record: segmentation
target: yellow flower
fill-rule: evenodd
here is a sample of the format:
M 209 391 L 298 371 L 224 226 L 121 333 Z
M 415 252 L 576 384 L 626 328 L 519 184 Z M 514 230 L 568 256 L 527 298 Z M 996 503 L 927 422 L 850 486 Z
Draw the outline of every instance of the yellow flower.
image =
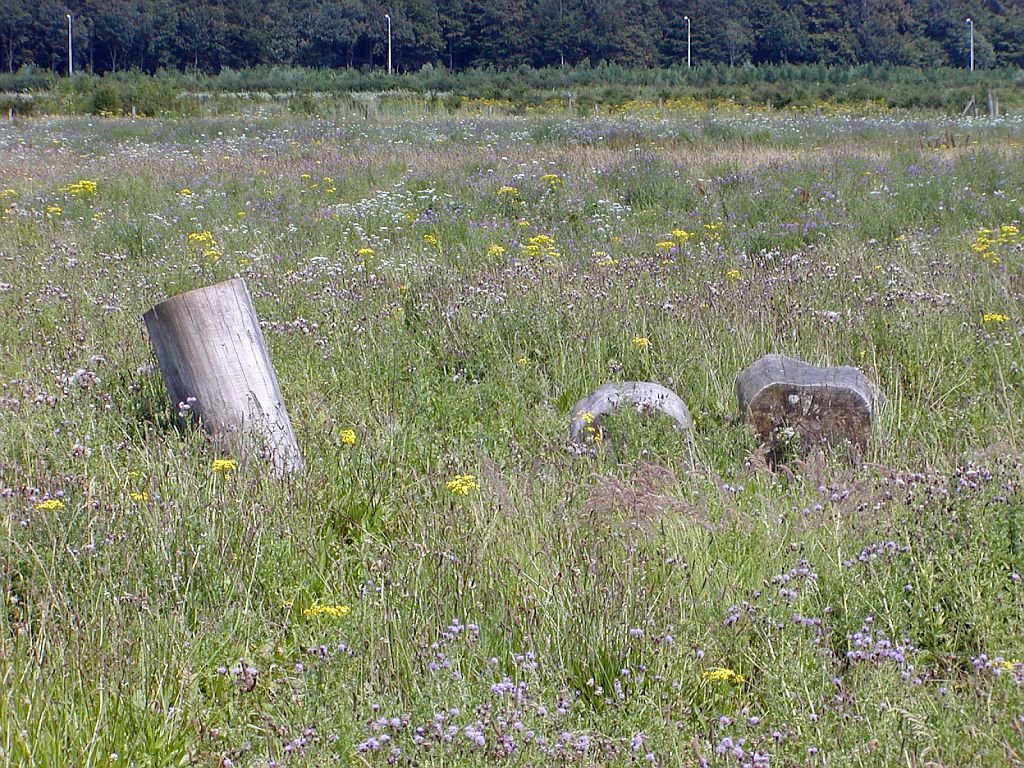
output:
M 467 496 L 470 492 L 478 489 L 478 485 L 473 475 L 456 475 L 445 484 L 448 490 L 455 495 Z
M 731 669 L 722 667 L 715 667 L 703 672 L 704 678 L 713 682 L 726 682 L 741 686 L 745 681 L 745 677 Z
M 56 205 L 52 205 L 46 208 L 46 213 L 54 216 L 58 216 L 62 214 L 62 209 Z
M 657 243 L 655 247 L 661 249 L 665 250 L 670 249 L 676 246 L 676 243 L 673 241 L 661 241 Z
M 97 182 L 83 179 L 67 185 L 61 189 L 62 192 L 74 195 L 85 195 L 94 194 L 97 190 Z
M 216 459 L 212 462 L 211 471 L 226 474 L 233 470 L 237 467 L 237 461 L 233 459 Z
M 635 335 L 632 340 L 633 345 L 639 348 L 647 348 L 650 346 L 651 342 L 649 338 L 645 336 Z
M 983 323 L 994 323 L 1001 324 L 1006 323 L 1009 319 L 1009 317 L 1005 315 L 997 313 L 984 313 L 982 317 Z
M 147 492 L 131 492 L 129 495 L 132 500 L 141 502 L 148 501 L 150 497 Z
M 552 188 L 555 188 L 559 186 L 563 183 L 562 179 L 558 175 L 551 173 L 540 176 L 540 181 L 545 182 Z
M 222 254 L 215 248 L 208 248 L 203 251 L 203 256 L 213 261 L 218 261 Z
M 528 220 L 524 219 L 520 219 L 517 221 L 517 225 L 521 227 L 525 228 L 530 226 L 530 222 Z
M 65 507 L 64 503 L 57 499 L 48 499 L 43 501 L 36 503 L 35 508 L 39 510 L 45 510 L 49 511 L 54 510 L 61 509 Z
M 518 199 L 520 193 L 516 187 L 504 185 L 500 187 L 496 193 L 499 198 L 506 198 L 510 200 Z
M 350 612 L 349 606 L 345 605 L 326 605 L 314 604 L 303 611 L 304 617 L 328 616 L 334 618 L 341 618 L 347 616 Z
M 736 280 L 740 278 L 741 274 L 738 269 L 733 268 L 726 271 L 725 277 L 732 280 Z
M 359 248 L 356 252 L 357 256 L 363 257 L 370 256 L 374 255 L 374 249 L 368 247 Z
M 591 412 L 586 412 L 582 411 L 577 413 L 577 416 L 583 421 L 585 425 L 591 425 L 594 421 L 594 414 Z
M 193 193 L 190 189 L 186 187 L 179 190 L 178 194 L 184 196 L 189 196 L 193 195 Z
M 438 241 L 436 237 L 432 234 L 425 234 L 423 237 L 424 242 L 431 246 L 436 247 L 438 246 Z
M 681 229 L 677 229 L 672 231 L 672 236 L 681 244 L 685 243 L 691 238 L 692 234 L 685 230 Z
M 493 244 L 488 248 L 487 255 L 490 257 L 499 257 L 504 254 L 506 249 L 502 245 Z
M 0 190 L 0 200 L 18 196 L 17 195 L 17 191 L 8 187 L 7 189 Z
M 540 234 L 529 238 L 528 242 L 534 245 L 545 247 L 550 247 L 554 245 L 553 239 L 549 236 L 544 234 Z
M 355 431 L 352 429 L 345 429 L 341 432 L 340 439 L 342 444 L 351 446 L 356 444 L 357 438 Z
M 210 230 L 204 230 L 199 232 L 188 233 L 187 240 L 189 244 L 198 245 L 213 245 L 215 241 Z

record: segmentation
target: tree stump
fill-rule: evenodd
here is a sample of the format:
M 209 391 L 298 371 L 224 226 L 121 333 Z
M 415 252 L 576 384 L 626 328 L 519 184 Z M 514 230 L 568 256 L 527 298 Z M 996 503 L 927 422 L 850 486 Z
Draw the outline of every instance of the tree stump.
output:
M 764 356 L 736 376 L 736 387 L 741 417 L 753 427 L 763 445 L 769 446 L 771 459 L 778 460 L 795 451 L 804 456 L 820 444 L 849 445 L 859 454 L 867 449 L 876 404 L 871 385 L 860 370 L 848 366 L 823 368 L 789 357 L 774 354 Z
M 693 425 L 688 408 L 672 390 L 658 384 L 649 382 L 623 382 L 604 385 L 577 402 L 571 414 L 570 435 L 572 442 L 580 444 L 600 433 L 602 417 L 624 405 L 634 405 L 640 412 L 656 411 L 664 413 L 673 419 L 677 427 L 690 432 Z
M 301 469 L 303 464 L 252 302 L 243 280 L 235 279 L 175 296 L 155 306 L 143 317 L 168 393 L 181 421 L 194 417 L 216 441 L 244 457 L 259 455 L 268 458 L 278 473 L 288 473 Z

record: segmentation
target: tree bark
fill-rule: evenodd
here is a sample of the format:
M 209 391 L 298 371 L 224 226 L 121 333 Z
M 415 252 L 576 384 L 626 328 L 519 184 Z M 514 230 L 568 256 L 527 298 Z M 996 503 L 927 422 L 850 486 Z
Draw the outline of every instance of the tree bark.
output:
M 779 355 L 766 355 L 736 375 L 736 386 L 740 415 L 755 430 L 763 444 L 770 446 L 777 459 L 793 448 L 803 454 L 823 443 L 836 445 L 851 444 L 859 453 L 867 449 L 875 407 L 875 400 L 870 383 L 859 369 L 847 366 L 828 368 L 818 367 L 796 359 Z
M 602 417 L 624 405 L 632 405 L 642 411 L 661 411 L 674 420 L 678 428 L 688 431 L 692 430 L 692 420 L 688 408 L 672 390 L 658 384 L 649 382 L 623 382 L 604 385 L 577 402 L 570 416 L 570 439 L 576 443 L 582 443 L 599 430 Z
M 279 474 L 301 470 L 303 464 L 252 302 L 243 280 L 235 279 L 175 296 L 155 306 L 143 316 L 169 396 L 181 419 L 197 418 L 203 429 L 213 436 L 214 440 L 245 458 L 255 455 L 268 459 Z

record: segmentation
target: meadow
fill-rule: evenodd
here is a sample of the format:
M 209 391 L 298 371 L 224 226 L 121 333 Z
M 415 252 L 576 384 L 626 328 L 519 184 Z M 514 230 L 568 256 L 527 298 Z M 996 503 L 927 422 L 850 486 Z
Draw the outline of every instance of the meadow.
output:
M 0 123 L 0 621 L 0 761 L 15 766 L 642 765 L 667 766 L 984 766 L 1024 764 L 1024 569 L 1022 508 L 1024 116 L 988 119 L 651 105 L 600 117 L 471 109 L 304 116 L 277 109 L 184 118 L 36 117 Z M 307 468 L 290 479 L 214 451 L 201 434 L 176 422 L 143 330 L 142 312 L 170 295 L 237 276 L 248 283 Z M 737 413 L 734 375 L 768 351 L 862 369 L 886 397 L 868 453 L 855 463 L 826 450 L 771 466 Z M 567 437 L 572 404 L 599 384 L 646 379 L 674 388 L 693 412 L 695 459 L 666 421 L 620 413 L 595 444 L 574 450 Z

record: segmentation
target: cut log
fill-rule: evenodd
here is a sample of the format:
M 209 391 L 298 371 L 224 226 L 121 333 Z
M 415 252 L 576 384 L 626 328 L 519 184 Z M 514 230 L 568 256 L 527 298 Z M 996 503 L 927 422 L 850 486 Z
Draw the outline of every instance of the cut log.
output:
M 822 444 L 849 445 L 861 453 L 867 448 L 876 404 L 871 385 L 861 371 L 850 366 L 823 368 L 789 357 L 774 354 L 764 356 L 736 376 L 736 387 L 741 417 L 754 428 L 763 445 L 769 446 L 776 460 L 794 450 L 803 455 Z
M 688 408 L 672 390 L 658 384 L 649 382 L 623 382 L 604 385 L 577 402 L 571 414 L 570 439 L 575 443 L 583 443 L 600 433 L 601 418 L 624 405 L 634 405 L 640 412 L 655 411 L 664 413 L 671 417 L 678 428 L 688 431 L 692 431 L 692 421 Z
M 243 280 L 235 279 L 175 296 L 155 306 L 143 316 L 172 405 L 181 419 L 196 418 L 204 429 L 228 449 L 244 458 L 255 455 L 266 457 L 280 474 L 301 470 L 302 460 L 252 302 Z

